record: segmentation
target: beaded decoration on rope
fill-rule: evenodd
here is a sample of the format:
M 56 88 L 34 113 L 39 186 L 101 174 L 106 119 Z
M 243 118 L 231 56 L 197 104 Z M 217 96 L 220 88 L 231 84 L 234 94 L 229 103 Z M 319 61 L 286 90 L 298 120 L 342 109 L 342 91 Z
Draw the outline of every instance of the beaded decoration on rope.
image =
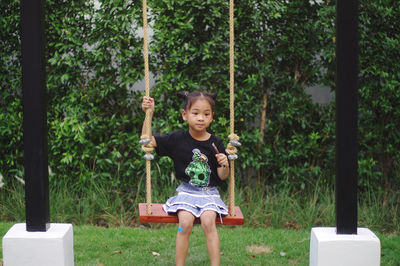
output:
M 154 159 L 154 155 L 152 154 L 154 150 L 154 148 L 153 144 L 150 139 L 148 135 L 145 134 L 141 136 L 141 140 L 139 142 L 142 146 L 142 150 L 146 153 L 144 156 L 145 159 L 148 160 L 152 160 Z
M 241 146 L 241 144 L 239 141 L 239 136 L 235 134 L 230 134 L 228 137 L 230 141 L 229 142 L 227 145 L 226 152 L 228 154 L 228 158 L 231 160 L 235 160 L 238 158 L 237 151 L 237 147 Z

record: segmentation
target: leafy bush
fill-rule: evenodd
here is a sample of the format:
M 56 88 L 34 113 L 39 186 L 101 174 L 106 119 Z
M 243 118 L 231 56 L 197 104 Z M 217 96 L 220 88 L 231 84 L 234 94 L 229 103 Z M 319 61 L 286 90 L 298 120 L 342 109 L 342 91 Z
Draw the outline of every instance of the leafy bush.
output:
M 400 7 L 387 1 L 360 2 L 360 42 L 359 46 L 360 56 L 360 70 L 359 103 L 360 158 L 369 163 L 362 163 L 361 173 L 363 173 L 361 181 L 375 186 L 381 184 L 385 186 L 398 187 L 400 183 L 399 175 L 400 171 L 400 133 L 399 129 L 400 121 L 400 52 L 398 48 L 400 44 Z
M 2 1 L 0 4 L 0 52 L 0 122 L 0 173 L 4 175 L 4 182 L 7 186 L 11 176 L 13 179 L 15 174 L 19 175 L 23 168 L 22 122 L 22 100 L 21 79 L 20 48 L 21 48 L 18 35 L 19 29 L 19 1 Z
M 248 179 L 243 185 L 247 185 L 252 182 L 250 176 L 254 173 L 261 179 L 268 178 L 268 183 L 280 186 L 304 187 L 322 176 L 327 179 L 332 177 L 332 168 L 330 164 L 333 144 L 331 113 L 326 114 L 328 109 L 313 104 L 310 97 L 304 93 L 305 87 L 313 85 L 320 81 L 323 69 L 317 57 L 322 52 L 321 39 L 324 33 L 317 25 L 319 20 L 318 11 L 323 7 L 302 1 L 292 1 L 286 4 L 281 1 L 270 1 L 266 3 L 255 1 L 240 1 L 236 6 L 236 94 L 235 127 L 241 136 L 244 146 L 240 148 L 239 168 L 241 176 Z M 158 82 L 153 92 L 158 100 L 155 126 L 160 133 L 181 128 L 178 124 L 180 119 L 179 105 L 174 95 L 177 91 L 201 89 L 219 93 L 217 116 L 212 126 L 213 132 L 226 139 L 228 134 L 229 102 L 228 92 L 229 76 L 228 62 L 229 56 L 229 42 L 228 7 L 226 2 L 216 1 L 155 1 L 151 11 L 154 17 L 154 40 L 152 47 L 157 59 L 152 69 L 158 74 Z M 326 165 L 329 170 L 324 172 Z
M 326 106 L 314 104 L 304 88 L 320 84 L 328 85 L 334 92 L 335 46 L 335 3 L 331 1 L 265 1 L 245 0 L 235 3 L 236 41 L 235 49 L 236 75 L 235 127 L 243 144 L 239 151 L 238 170 L 238 187 L 261 185 L 297 190 L 306 189 L 317 183 L 332 185 L 335 165 L 335 117 L 334 102 Z M 141 187 L 144 165 L 138 142 L 144 115 L 140 109 L 141 93 L 129 89 L 143 77 L 141 26 L 141 1 L 120 0 L 116 1 L 70 1 L 68 5 L 59 0 L 46 0 L 46 33 L 47 81 L 50 179 L 52 183 L 72 183 L 83 189 L 94 181 L 128 191 Z M 150 24 L 154 32 L 150 45 L 151 69 L 157 80 L 152 92 L 157 104 L 153 126 L 156 134 L 186 128 L 180 117 L 181 103 L 175 95 L 177 91 L 199 89 L 218 93 L 217 115 L 210 129 L 226 141 L 229 130 L 229 65 L 229 46 L 228 1 L 206 0 L 153 0 L 148 2 Z M 400 137 L 398 129 L 400 108 L 399 99 L 399 8 L 386 1 L 363 1 L 360 6 L 359 171 L 359 179 L 361 187 L 378 189 L 383 186 L 399 186 Z M 0 4 L 1 53 L 0 60 L 1 109 L 0 114 L 0 172 L 4 177 L 6 185 L 14 180 L 13 175 L 22 175 L 23 166 L 20 45 L 18 29 L 19 25 L 19 1 L 9 0 Z M 162 188 L 174 181 L 172 162 L 166 158 L 158 158 L 153 162 L 154 187 Z
M 98 7 L 87 1 L 73 1 L 67 6 L 61 1 L 48 0 L 46 4 L 46 55 L 48 62 L 47 67 L 49 153 L 49 163 L 53 173 L 51 182 L 80 182 L 83 186 L 87 179 L 94 179 L 112 185 L 123 184 L 127 185 L 139 171 L 141 163 L 138 159 L 141 155 L 136 144 L 138 140 L 137 129 L 142 122 L 134 115 L 137 110 L 138 93 L 128 90 L 134 83 L 141 79 L 142 69 L 141 41 L 135 32 L 138 22 L 141 17 L 139 1 L 105 1 Z M 20 42 L 18 34 L 19 20 L 19 1 L 11 1 L 12 5 L 2 4 L 2 26 L 8 35 L 2 38 L 2 73 L 1 77 L 2 93 L 2 106 L 0 131 L 2 154 L 0 170 L 4 175 L 6 181 L 11 179 L 14 172 L 23 168 L 22 159 L 21 127 L 22 117 L 20 73 Z

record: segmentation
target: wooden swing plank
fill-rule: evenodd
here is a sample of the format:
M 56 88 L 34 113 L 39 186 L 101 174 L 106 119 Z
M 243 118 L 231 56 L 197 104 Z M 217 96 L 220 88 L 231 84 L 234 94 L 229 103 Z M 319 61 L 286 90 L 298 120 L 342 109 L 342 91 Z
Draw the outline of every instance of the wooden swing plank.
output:
M 163 210 L 162 205 L 164 204 L 160 204 L 152 203 L 151 206 L 151 213 L 149 216 L 147 213 L 147 203 L 139 203 L 139 221 L 142 223 L 178 223 L 178 215 L 172 215 L 168 214 Z M 239 206 L 235 206 L 235 216 L 230 216 L 230 215 L 222 217 L 223 225 L 244 225 L 244 218 Z M 222 224 L 218 215 L 216 218 L 216 224 Z M 200 219 L 196 217 L 195 222 L 196 224 L 200 224 Z

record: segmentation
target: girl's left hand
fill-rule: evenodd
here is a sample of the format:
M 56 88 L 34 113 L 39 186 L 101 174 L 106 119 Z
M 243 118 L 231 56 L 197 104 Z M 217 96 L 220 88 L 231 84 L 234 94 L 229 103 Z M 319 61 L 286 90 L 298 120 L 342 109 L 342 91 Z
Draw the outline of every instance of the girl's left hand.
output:
M 228 161 L 228 160 L 227 156 L 223 153 L 218 153 L 215 155 L 217 159 L 217 161 L 223 168 L 224 166 L 224 168 L 229 166 Z

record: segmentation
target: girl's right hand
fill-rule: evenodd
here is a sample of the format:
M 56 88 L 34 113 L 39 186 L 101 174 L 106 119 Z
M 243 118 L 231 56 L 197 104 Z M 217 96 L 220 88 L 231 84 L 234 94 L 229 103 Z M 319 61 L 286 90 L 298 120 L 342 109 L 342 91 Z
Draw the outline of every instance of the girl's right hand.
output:
M 154 99 L 150 97 L 144 96 L 143 98 L 142 105 L 142 109 L 145 113 L 148 109 L 149 110 L 152 112 L 154 111 Z

